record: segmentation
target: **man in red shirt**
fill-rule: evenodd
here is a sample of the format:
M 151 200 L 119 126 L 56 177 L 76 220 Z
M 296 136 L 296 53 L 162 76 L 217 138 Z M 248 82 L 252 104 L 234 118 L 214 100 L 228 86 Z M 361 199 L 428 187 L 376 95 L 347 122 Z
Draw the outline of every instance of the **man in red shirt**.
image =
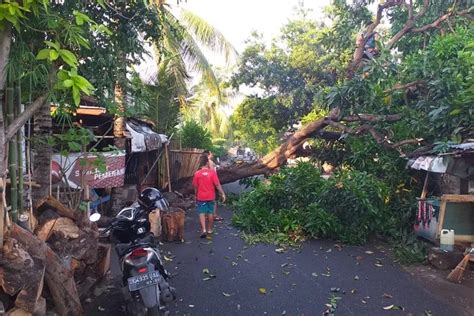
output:
M 209 167 L 209 160 L 207 155 L 200 156 L 199 169 L 194 175 L 193 180 L 193 185 L 195 189 L 196 203 L 198 213 L 202 231 L 200 238 L 205 238 L 207 235 L 212 233 L 214 219 L 215 195 L 215 190 L 217 189 L 221 196 L 223 202 L 225 203 L 226 197 L 219 180 L 216 172 Z M 206 231 L 206 216 L 208 216 L 208 228 Z

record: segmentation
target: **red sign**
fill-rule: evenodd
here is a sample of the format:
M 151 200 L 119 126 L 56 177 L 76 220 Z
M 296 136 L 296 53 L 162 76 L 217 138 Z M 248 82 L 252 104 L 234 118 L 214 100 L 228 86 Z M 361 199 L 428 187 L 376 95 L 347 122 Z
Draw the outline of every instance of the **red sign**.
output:
M 125 153 L 115 154 L 111 154 L 103 153 L 100 158 L 94 155 L 88 155 L 86 158 L 80 154 L 71 154 L 66 157 L 57 155 L 52 158 L 61 165 L 66 172 L 65 172 L 69 185 L 74 188 L 77 188 L 81 186 L 81 172 L 84 176 L 84 181 L 86 181 L 90 188 L 105 188 L 120 187 L 124 185 L 125 165 Z M 105 163 L 106 170 L 100 170 L 95 162 L 98 159 L 104 159 L 101 165 Z

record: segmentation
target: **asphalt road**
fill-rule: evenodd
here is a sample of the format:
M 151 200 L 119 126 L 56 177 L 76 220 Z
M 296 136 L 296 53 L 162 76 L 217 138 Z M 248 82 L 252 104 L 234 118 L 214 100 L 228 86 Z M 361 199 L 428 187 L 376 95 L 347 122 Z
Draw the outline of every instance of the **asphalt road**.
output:
M 331 241 L 317 240 L 304 243 L 300 249 L 288 249 L 281 253 L 275 251 L 278 247 L 265 244 L 249 246 L 241 239 L 237 230 L 230 225 L 231 210 L 219 210 L 226 220 L 218 225 L 212 240 L 200 239 L 197 217 L 194 211 L 189 211 L 186 220 L 186 241 L 182 243 L 167 243 L 161 246 L 164 255 L 173 261 L 165 261 L 167 269 L 174 275 L 170 282 L 178 291 L 178 300 L 170 306 L 171 315 L 322 315 L 332 296 L 337 298 L 336 315 L 466 315 L 466 312 L 449 303 L 449 296 L 444 299 L 435 296 L 391 259 L 389 246 L 375 245 L 360 247 L 339 245 Z M 117 261 L 106 284 L 90 295 L 94 298 L 86 307 L 86 315 L 125 315 L 118 275 Z M 390 305 L 401 306 L 403 310 L 383 310 Z

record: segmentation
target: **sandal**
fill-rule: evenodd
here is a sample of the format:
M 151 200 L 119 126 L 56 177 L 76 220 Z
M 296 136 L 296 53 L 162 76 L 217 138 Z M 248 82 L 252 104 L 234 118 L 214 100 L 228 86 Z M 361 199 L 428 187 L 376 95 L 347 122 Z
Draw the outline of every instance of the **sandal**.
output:
M 206 238 L 207 236 L 206 232 L 203 232 L 200 236 L 200 238 Z
M 219 222 L 224 220 L 222 217 L 218 216 L 214 216 L 214 221 L 218 221 Z

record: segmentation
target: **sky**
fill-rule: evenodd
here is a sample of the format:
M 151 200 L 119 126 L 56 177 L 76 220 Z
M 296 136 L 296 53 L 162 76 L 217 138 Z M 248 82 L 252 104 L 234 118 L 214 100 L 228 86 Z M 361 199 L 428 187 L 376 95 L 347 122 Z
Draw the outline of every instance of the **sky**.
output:
M 294 9 L 299 2 L 303 2 L 305 7 L 312 10 L 310 17 L 321 19 L 323 8 L 330 3 L 330 0 L 225 0 L 186 0 L 180 2 L 179 7 L 189 10 L 204 19 L 216 28 L 233 44 L 237 51 L 242 52 L 245 46 L 245 40 L 248 39 L 252 31 L 256 30 L 263 34 L 265 39 L 269 41 L 278 34 L 280 29 L 294 14 Z M 170 1 L 169 3 L 176 9 L 176 2 Z
M 253 31 L 257 31 L 263 35 L 264 40 L 268 43 L 275 37 L 279 35 L 280 29 L 294 16 L 296 7 L 302 2 L 305 8 L 310 9 L 309 18 L 320 19 L 323 17 L 323 8 L 329 4 L 331 0 L 180 0 L 178 5 L 176 0 L 169 0 L 168 3 L 171 7 L 173 14 L 178 17 L 181 9 L 188 10 L 204 19 L 222 33 L 227 40 L 234 46 L 239 53 L 243 52 L 246 46 L 245 42 L 250 36 Z M 147 57 L 143 63 L 136 68 L 143 79 L 153 77 L 156 73 L 156 67 L 152 58 Z M 203 51 L 210 62 L 213 66 L 226 67 L 223 57 L 216 54 L 202 47 Z M 254 89 L 250 89 L 246 87 L 241 87 L 241 93 L 248 95 L 259 92 Z M 193 84 L 196 83 L 199 77 L 195 74 L 191 74 L 193 78 Z M 231 103 L 238 102 L 242 97 L 238 97 L 236 101 Z

